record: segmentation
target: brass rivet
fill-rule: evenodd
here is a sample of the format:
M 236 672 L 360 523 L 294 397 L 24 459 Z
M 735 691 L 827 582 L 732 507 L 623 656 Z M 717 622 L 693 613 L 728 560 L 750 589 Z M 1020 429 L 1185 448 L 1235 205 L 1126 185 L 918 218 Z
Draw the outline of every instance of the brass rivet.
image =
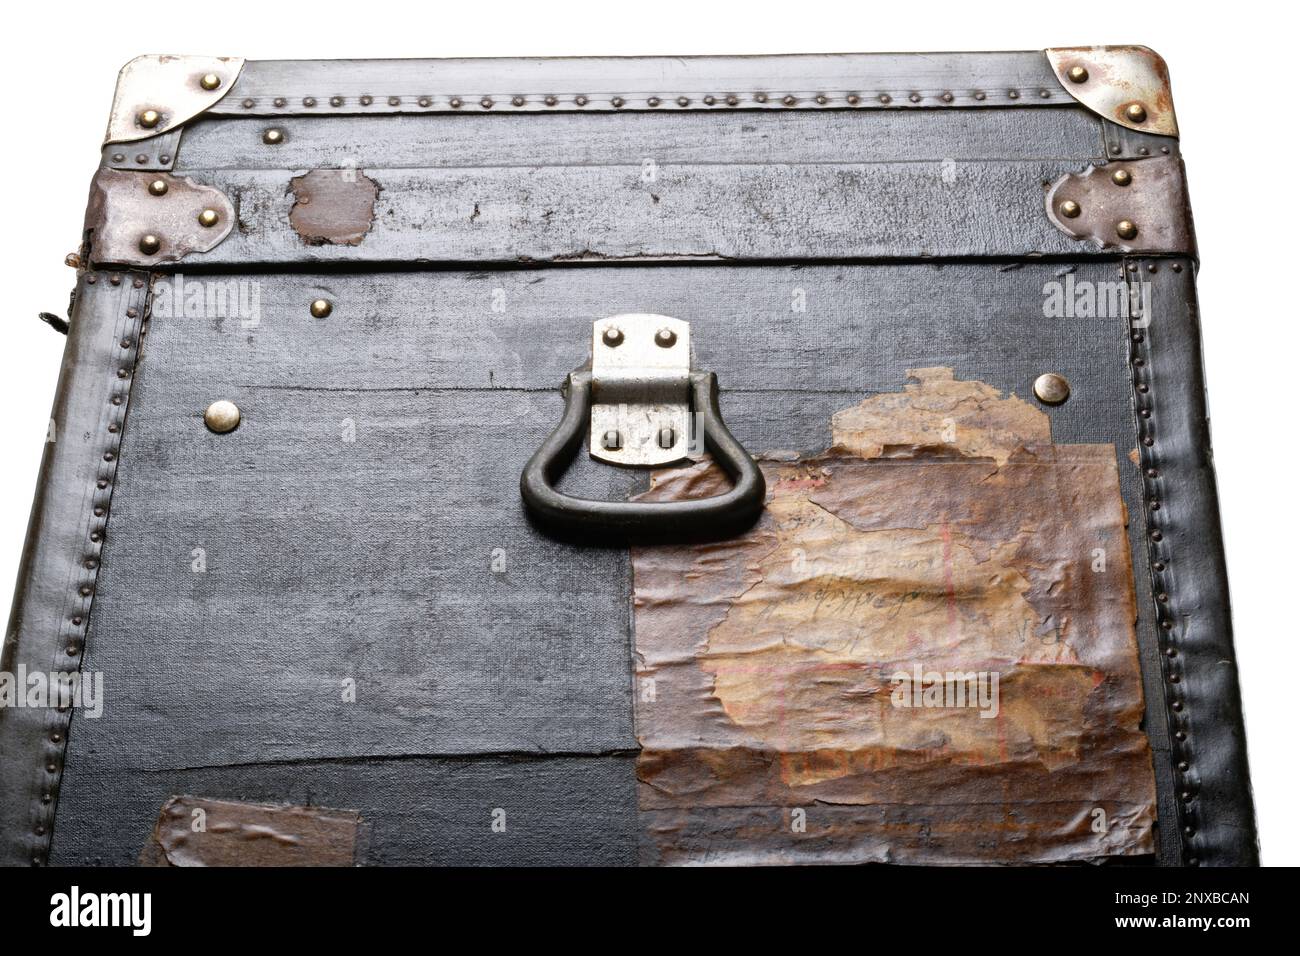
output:
M 526 101 L 524 97 L 520 96 L 516 96 L 512 98 L 512 105 L 516 107 L 520 107 L 524 106 Z
M 1067 218 L 1075 218 L 1079 216 L 1081 212 L 1081 206 L 1077 201 L 1071 200 L 1065 200 L 1060 204 L 1059 209 L 1061 215 Z
M 558 98 L 553 95 L 549 95 L 545 97 L 545 103 L 548 107 L 552 107 L 556 106 L 558 102 Z
M 1059 405 L 1068 399 L 1070 392 L 1069 382 L 1061 375 L 1054 373 L 1045 373 L 1036 378 L 1033 384 L 1033 391 L 1037 399 L 1047 405 Z
M 147 109 L 138 114 L 137 120 L 140 126 L 149 129 L 156 127 L 161 120 L 161 116 L 159 112 L 153 109 Z
M 675 430 L 670 427 L 664 427 L 659 430 L 657 438 L 659 447 L 666 450 L 672 448 L 676 442 Z
M 625 104 L 623 98 L 615 96 L 611 101 L 611 104 L 616 108 L 620 108 Z
M 277 145 L 283 142 L 284 136 L 283 132 L 279 129 L 275 128 L 271 128 L 264 131 L 262 139 L 265 144 L 272 145 Z
M 1142 123 L 1146 121 L 1147 117 L 1147 112 L 1141 103 L 1132 103 L 1125 108 L 1125 115 L 1128 120 L 1134 123 Z
M 610 347 L 616 347 L 622 343 L 624 339 L 624 335 L 620 329 L 613 326 L 606 328 L 602 336 L 603 342 Z
M 160 251 L 161 243 L 158 237 L 152 234 L 146 234 L 140 238 L 138 245 L 139 250 L 146 255 L 152 256 Z
M 1112 181 L 1117 185 L 1123 187 L 1130 185 L 1132 181 L 1131 173 L 1127 170 L 1123 169 L 1118 169 L 1112 175 Z
M 622 438 L 620 432 L 616 430 L 611 430 L 604 433 L 602 437 L 602 445 L 605 450 L 610 451 L 616 451 L 622 448 Z
M 1116 225 L 1116 233 L 1121 239 L 1128 240 L 1134 239 L 1138 233 L 1138 228 L 1132 221 L 1125 219 L 1119 221 Z
M 168 191 L 168 184 L 165 180 L 157 179 L 149 183 L 148 190 L 152 196 L 164 196 Z
M 227 400 L 219 400 L 209 405 L 204 414 L 205 425 L 214 433 L 223 434 L 232 431 L 240 424 L 241 418 L 240 408 L 232 402 Z
M 220 87 L 221 83 L 221 79 L 216 73 L 207 73 L 202 76 L 200 80 L 200 86 L 205 90 L 212 91 Z
M 677 339 L 676 333 L 670 329 L 665 328 L 660 330 L 656 333 L 655 340 L 656 344 L 662 347 L 667 348 L 671 347 L 676 343 Z
M 312 302 L 310 306 L 310 312 L 312 316 L 319 319 L 328 317 L 332 311 L 332 304 L 329 300 L 321 299 L 317 299 Z
M 219 215 L 214 209 L 205 209 L 198 215 L 198 221 L 200 225 L 206 228 L 210 228 L 216 225 L 219 221 Z
M 1077 65 L 1071 67 L 1067 72 L 1068 79 L 1072 82 L 1078 84 L 1086 82 L 1089 78 L 1089 72 L 1084 66 Z

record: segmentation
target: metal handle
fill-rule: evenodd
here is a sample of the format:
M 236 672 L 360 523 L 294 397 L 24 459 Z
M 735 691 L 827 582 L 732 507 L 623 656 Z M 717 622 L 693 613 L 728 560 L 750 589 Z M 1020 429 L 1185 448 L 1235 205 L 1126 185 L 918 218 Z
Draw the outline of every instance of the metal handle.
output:
M 570 374 L 566 382 L 566 407 L 561 422 L 526 464 L 521 477 L 521 493 L 528 510 L 551 530 L 580 531 L 586 535 L 681 540 L 715 539 L 735 534 L 751 525 L 762 509 L 767 488 L 760 468 L 724 425 L 717 403 L 717 385 L 714 373 L 700 372 L 690 374 L 691 392 L 707 449 L 735 483 L 732 489 L 720 495 L 691 501 L 653 502 L 607 501 L 573 497 L 559 492 L 553 486 L 584 443 L 592 401 L 592 372 L 581 369 Z

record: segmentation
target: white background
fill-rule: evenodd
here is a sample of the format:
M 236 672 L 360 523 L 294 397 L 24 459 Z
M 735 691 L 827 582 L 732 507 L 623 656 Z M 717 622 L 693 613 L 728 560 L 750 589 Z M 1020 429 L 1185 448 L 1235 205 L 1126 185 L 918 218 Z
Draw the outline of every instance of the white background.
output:
M 4 121 L 0 274 L 4 293 L 4 400 L 0 407 L 0 600 L 8 609 L 65 339 L 37 320 L 39 310 L 64 314 L 74 275 L 62 261 L 75 248 L 119 66 L 140 53 L 194 53 L 267 58 L 688 54 L 1030 49 L 1069 45 L 1141 43 L 1155 48 L 1169 62 L 1201 253 L 1200 290 L 1213 430 L 1252 772 L 1265 863 L 1300 864 L 1300 829 L 1294 824 L 1297 645 L 1295 558 L 1296 416 L 1300 401 L 1294 282 L 1300 274 L 1293 248 L 1297 226 L 1295 25 L 1282 4 L 1120 3 L 834 3 L 623 2 L 359 3 L 173 2 L 150 5 L 49 3 L 8 7 L 3 61 Z

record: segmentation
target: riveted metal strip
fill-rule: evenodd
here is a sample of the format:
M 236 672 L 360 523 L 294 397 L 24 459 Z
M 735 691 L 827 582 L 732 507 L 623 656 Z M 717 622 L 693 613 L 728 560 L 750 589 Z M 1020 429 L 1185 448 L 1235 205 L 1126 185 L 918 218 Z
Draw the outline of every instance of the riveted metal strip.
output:
M 81 671 L 120 448 L 149 295 L 149 277 L 143 273 L 88 272 L 79 285 L 35 503 L 3 656 L 3 670 L 10 675 L 39 673 L 89 679 Z M 47 861 L 73 706 L 67 698 L 7 704 L 0 714 L 0 863 L 40 865 Z
M 707 57 L 560 58 L 328 61 L 249 61 L 230 94 L 208 110 L 215 115 L 293 116 L 348 113 L 515 112 L 771 109 L 967 108 L 1074 105 L 1074 97 L 1061 87 L 1040 51 L 1019 53 L 867 54 Z

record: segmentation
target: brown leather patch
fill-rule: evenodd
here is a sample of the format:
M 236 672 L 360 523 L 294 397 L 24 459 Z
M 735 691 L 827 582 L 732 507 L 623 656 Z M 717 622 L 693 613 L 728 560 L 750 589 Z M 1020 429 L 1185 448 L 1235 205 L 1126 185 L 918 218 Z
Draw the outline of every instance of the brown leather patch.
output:
M 1108 445 L 1052 445 L 1045 413 L 979 382 L 957 382 L 947 370 L 927 369 L 900 395 L 876 396 L 834 417 L 835 448 L 813 459 L 763 462 L 770 498 L 759 524 L 741 538 L 716 544 L 633 549 L 640 799 L 645 862 L 1046 862 L 1153 853 L 1154 787 L 1136 648 L 1134 586 L 1114 449 Z M 647 497 L 668 500 L 717 493 L 726 477 L 707 463 L 660 473 Z
M 295 201 L 290 213 L 290 223 L 301 238 L 310 245 L 336 244 L 359 245 L 372 227 L 375 215 L 374 207 L 380 189 L 379 184 L 357 169 L 338 169 L 316 169 L 290 180 Z
M 309 807 L 263 805 L 182 795 L 170 798 L 162 808 L 151 837 L 140 854 L 139 864 L 150 866 L 353 866 L 356 858 L 360 817 L 356 812 Z

